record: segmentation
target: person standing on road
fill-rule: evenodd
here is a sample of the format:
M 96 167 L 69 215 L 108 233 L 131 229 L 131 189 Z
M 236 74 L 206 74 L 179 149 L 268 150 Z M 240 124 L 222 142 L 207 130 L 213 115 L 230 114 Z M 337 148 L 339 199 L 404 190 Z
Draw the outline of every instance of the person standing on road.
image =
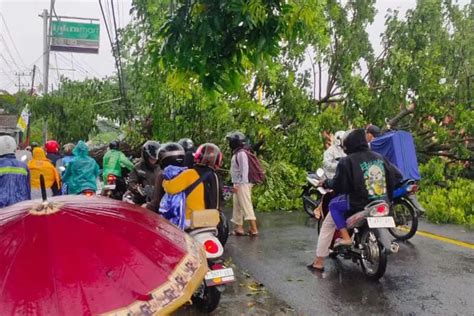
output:
M 234 196 L 233 197 L 233 215 L 231 220 L 234 224 L 234 235 L 241 236 L 245 235 L 244 226 L 244 220 L 249 222 L 250 228 L 248 234 L 251 236 L 257 236 L 258 234 L 257 223 L 252 202 L 252 189 L 253 185 L 249 180 L 249 161 L 248 156 L 245 150 L 245 142 L 246 136 L 242 133 L 238 131 L 227 134 L 227 138 L 226 136 L 233 154 L 231 161 L 231 175 L 232 179 Z
M 26 163 L 16 159 L 15 153 L 17 145 L 15 140 L 10 136 L 0 136 L 0 208 L 8 206 L 31 198 L 30 185 L 30 174 Z

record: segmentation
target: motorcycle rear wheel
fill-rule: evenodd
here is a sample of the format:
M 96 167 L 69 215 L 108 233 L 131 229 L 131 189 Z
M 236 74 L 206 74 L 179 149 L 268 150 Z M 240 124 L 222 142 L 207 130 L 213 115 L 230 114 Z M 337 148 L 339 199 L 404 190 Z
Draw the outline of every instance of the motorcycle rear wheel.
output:
M 389 233 L 393 236 L 398 240 L 404 241 L 409 239 L 413 237 L 416 233 L 418 225 L 418 217 L 414 208 L 410 203 L 403 199 L 402 199 L 395 202 L 392 207 L 393 215 L 396 226 L 395 228 L 389 228 Z
M 193 305 L 195 305 L 197 309 L 201 312 L 206 313 L 210 313 L 214 311 L 218 306 L 220 301 L 221 293 L 217 288 L 218 287 L 209 287 L 205 286 L 204 291 L 202 297 L 198 296 L 193 296 L 192 299 Z
M 373 231 L 367 230 L 363 232 L 361 239 L 361 243 L 366 257 L 360 260 L 362 269 L 365 275 L 371 280 L 376 281 L 380 279 L 384 274 L 386 270 L 387 262 L 387 254 L 378 240 Z

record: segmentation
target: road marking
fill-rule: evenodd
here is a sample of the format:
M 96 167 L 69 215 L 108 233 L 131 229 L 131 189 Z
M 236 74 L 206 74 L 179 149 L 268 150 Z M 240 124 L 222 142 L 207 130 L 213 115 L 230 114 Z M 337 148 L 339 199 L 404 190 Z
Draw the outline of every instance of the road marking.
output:
M 472 243 L 461 241 L 438 235 L 429 232 L 417 230 L 416 235 L 419 235 L 425 237 L 430 238 L 448 243 L 449 243 L 462 247 L 470 249 L 474 249 L 474 244 Z M 401 229 L 408 231 L 408 229 L 404 228 Z

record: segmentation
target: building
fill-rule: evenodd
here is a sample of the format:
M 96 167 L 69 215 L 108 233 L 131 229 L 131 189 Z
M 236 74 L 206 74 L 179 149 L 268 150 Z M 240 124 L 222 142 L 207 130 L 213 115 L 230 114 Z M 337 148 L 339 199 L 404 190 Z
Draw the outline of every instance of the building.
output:
M 20 129 L 18 127 L 17 129 L 18 116 L 14 115 L 0 114 L 0 135 L 9 135 L 15 138 L 16 141 L 19 142 L 20 133 Z

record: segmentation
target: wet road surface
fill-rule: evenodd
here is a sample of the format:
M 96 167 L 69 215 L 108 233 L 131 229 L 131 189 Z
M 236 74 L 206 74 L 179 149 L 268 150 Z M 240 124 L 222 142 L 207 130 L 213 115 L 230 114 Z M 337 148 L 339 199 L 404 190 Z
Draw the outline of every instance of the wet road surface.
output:
M 406 243 L 400 243 L 400 253 L 389 256 L 386 275 L 376 283 L 365 279 L 359 266 L 348 260 L 338 259 L 327 259 L 325 273 L 310 272 L 305 266 L 313 261 L 317 237 L 316 221 L 307 217 L 302 211 L 291 213 L 266 213 L 258 215 L 260 230 L 260 236 L 256 238 L 231 236 L 226 247 L 226 253 L 238 267 L 245 269 L 259 282 L 263 284 L 276 298 L 284 301 L 294 308 L 293 314 L 302 315 L 329 314 L 373 314 L 452 315 L 456 314 L 474 315 L 474 250 L 423 237 L 416 236 Z

